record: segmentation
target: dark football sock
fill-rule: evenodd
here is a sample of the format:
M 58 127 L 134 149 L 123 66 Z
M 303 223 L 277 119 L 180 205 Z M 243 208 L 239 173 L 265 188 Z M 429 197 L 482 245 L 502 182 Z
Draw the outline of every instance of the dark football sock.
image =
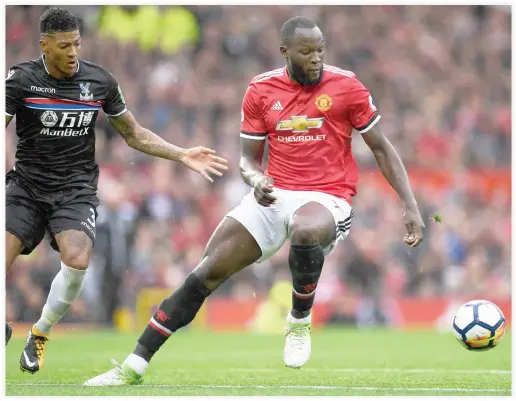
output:
M 149 361 L 152 357 L 171 335 L 175 331 L 189 324 L 194 318 L 204 302 L 206 298 L 211 292 L 197 277 L 194 273 L 191 273 L 177 290 L 173 292 L 171 296 L 163 300 L 149 322 L 139 339 L 133 353 Z
M 300 319 L 308 316 L 314 303 L 316 287 L 321 273 L 324 261 L 324 253 L 321 245 L 310 246 L 298 245 L 291 245 L 289 255 L 289 266 L 292 273 L 293 283 L 292 302 L 293 306 L 292 313 L 293 317 Z

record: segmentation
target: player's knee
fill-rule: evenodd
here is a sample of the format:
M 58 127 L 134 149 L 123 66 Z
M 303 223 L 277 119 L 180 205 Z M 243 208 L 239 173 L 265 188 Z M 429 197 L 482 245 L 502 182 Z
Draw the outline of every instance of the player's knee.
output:
M 319 230 L 315 224 L 308 223 L 300 224 L 296 224 L 294 223 L 291 230 L 290 239 L 291 245 L 298 246 L 312 246 L 320 244 Z
M 330 211 L 325 207 L 315 202 L 311 202 L 298 210 L 292 217 L 289 222 L 290 236 L 291 245 L 302 246 L 312 246 L 319 245 L 326 247 L 335 237 L 336 231 L 334 218 Z
M 207 256 L 195 270 L 194 272 L 197 277 L 210 291 L 213 291 L 226 281 L 232 274 L 232 272 L 228 271 L 227 266 L 225 266 L 216 260 L 213 260 Z
M 89 262 L 89 252 L 87 249 L 75 248 L 69 248 L 65 252 L 61 252 L 61 259 L 64 264 L 69 267 L 78 270 L 86 270 L 88 266 Z
M 196 272 L 196 274 L 200 280 L 204 283 L 206 287 L 212 291 L 219 287 L 227 279 L 227 275 L 217 269 L 210 269 L 205 272 L 200 274 Z
M 64 231 L 56 235 L 55 240 L 58 246 L 60 253 L 62 262 L 69 267 L 79 270 L 83 270 L 87 269 L 93 245 L 91 239 L 83 232 L 75 230 L 67 230 L 69 231 Z

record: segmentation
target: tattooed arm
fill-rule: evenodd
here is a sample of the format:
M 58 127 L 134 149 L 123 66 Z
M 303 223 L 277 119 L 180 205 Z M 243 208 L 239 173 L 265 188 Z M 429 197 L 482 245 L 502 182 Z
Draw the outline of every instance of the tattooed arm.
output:
M 212 183 L 213 181 L 209 173 L 219 176 L 224 175 L 218 170 L 228 170 L 227 161 L 223 158 L 215 156 L 215 151 L 211 149 L 202 147 L 196 147 L 188 149 L 181 148 L 171 144 L 149 130 L 139 125 L 130 111 L 128 111 L 118 116 L 108 116 L 110 123 L 121 135 L 129 146 L 150 155 L 183 163 L 189 168 L 197 172 Z
M 117 117 L 109 116 L 108 119 L 111 124 L 120 134 L 125 140 L 127 144 L 131 147 L 147 154 L 175 161 L 181 161 L 187 150 L 179 147 L 178 147 L 167 142 L 160 137 L 149 130 L 140 126 L 135 119 L 131 112 L 128 111 Z

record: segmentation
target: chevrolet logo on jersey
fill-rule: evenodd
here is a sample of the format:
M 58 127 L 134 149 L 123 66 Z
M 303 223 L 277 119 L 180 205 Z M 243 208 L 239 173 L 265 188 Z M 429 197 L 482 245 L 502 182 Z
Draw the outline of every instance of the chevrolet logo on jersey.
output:
M 307 116 L 293 116 L 288 120 L 280 121 L 277 123 L 276 130 L 281 131 L 288 131 L 290 130 L 294 133 L 305 133 L 309 132 L 309 129 L 316 129 L 321 128 L 324 121 L 324 117 L 318 118 L 307 118 Z

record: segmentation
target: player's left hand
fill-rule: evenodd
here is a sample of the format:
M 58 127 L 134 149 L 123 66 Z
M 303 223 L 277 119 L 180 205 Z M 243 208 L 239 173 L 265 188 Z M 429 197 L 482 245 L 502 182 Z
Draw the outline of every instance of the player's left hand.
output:
M 210 177 L 209 173 L 219 176 L 223 175 L 222 171 L 228 170 L 228 163 L 226 159 L 214 155 L 216 152 L 215 150 L 203 147 L 192 147 L 194 148 L 187 149 L 180 161 L 193 170 L 199 173 L 210 182 L 214 180 Z
M 404 238 L 404 242 L 408 245 L 413 248 L 419 245 L 423 240 L 423 229 L 425 226 L 419 211 L 406 210 L 404 214 L 404 223 L 406 227 L 407 233 Z

